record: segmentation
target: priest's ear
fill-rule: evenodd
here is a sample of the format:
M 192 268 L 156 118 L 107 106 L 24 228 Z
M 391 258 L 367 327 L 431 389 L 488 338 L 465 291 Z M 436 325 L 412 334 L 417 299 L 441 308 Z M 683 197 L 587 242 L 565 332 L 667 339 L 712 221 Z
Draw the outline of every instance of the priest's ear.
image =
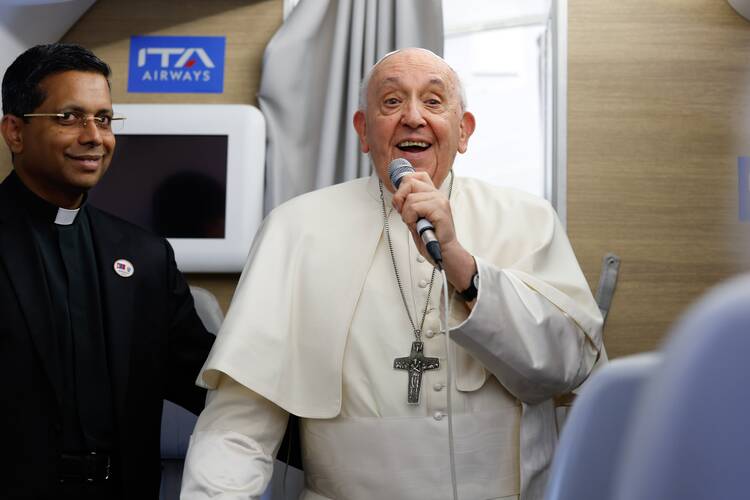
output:
M 20 154 L 23 150 L 23 136 L 22 132 L 24 123 L 22 118 L 9 114 L 5 114 L 0 122 L 0 130 L 5 141 L 12 154 Z

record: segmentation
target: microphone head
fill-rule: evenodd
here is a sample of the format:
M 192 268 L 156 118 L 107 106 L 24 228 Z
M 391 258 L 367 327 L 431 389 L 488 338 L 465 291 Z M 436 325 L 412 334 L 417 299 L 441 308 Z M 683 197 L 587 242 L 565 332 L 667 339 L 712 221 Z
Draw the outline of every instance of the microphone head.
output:
M 415 170 L 408 160 L 401 158 L 395 158 L 389 165 L 388 172 L 391 182 L 395 189 L 398 189 L 402 176 L 415 172 Z

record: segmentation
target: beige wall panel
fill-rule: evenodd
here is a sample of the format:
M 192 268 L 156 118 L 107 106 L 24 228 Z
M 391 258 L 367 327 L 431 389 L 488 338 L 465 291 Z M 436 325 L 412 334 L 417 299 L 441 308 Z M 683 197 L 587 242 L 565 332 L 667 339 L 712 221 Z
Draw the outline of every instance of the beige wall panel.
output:
M 62 41 L 79 43 L 90 48 L 111 65 L 113 71 L 112 92 L 114 102 L 133 103 L 239 103 L 256 105 L 256 94 L 258 89 L 263 51 L 282 20 L 282 0 L 161 0 L 157 1 L 139 0 L 98 0 L 64 37 Z M 224 92 L 220 94 L 186 94 L 182 93 L 156 94 L 127 92 L 127 78 L 130 35 L 175 36 L 226 36 L 226 51 Z
M 10 172 L 12 168 L 12 164 L 10 156 L 10 151 L 4 141 L 5 140 L 0 140 L 0 179 L 4 179 Z
M 677 316 L 707 288 L 737 272 L 748 269 L 750 224 L 738 223 L 737 157 L 750 154 L 750 24 L 737 15 L 726 2 L 717 0 L 631 0 L 627 2 L 603 2 L 599 0 L 569 0 L 568 230 L 574 247 L 593 289 L 597 280 L 603 255 L 611 250 L 622 258 L 620 277 L 605 332 L 605 341 L 613 357 L 656 348 Z

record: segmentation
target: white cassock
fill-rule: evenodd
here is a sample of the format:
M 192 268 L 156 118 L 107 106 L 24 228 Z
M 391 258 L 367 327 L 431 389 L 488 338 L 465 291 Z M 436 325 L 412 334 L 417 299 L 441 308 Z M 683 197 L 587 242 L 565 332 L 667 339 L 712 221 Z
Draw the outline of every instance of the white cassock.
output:
M 558 219 L 546 200 L 465 178 L 456 178 L 450 200 L 458 239 L 477 261 L 480 294 L 472 311 L 453 293 L 451 307 L 453 387 L 446 387 L 446 341 L 441 329 L 441 275 L 435 277 L 422 336 L 425 356 L 440 358 L 440 368 L 423 372 L 420 405 L 407 405 L 407 371 L 394 369 L 394 358 L 407 356 L 415 338 L 396 282 L 385 233 L 377 176 L 371 176 L 299 196 L 276 209 L 267 217 L 254 243 L 225 322 L 197 381 L 211 390 L 191 440 L 183 480 L 182 499 L 246 499 L 261 496 L 272 476 L 273 460 L 286 427 L 288 412 L 299 416 L 306 487 L 301 499 L 451 499 L 446 391 L 452 390 L 456 472 L 460 499 L 515 498 L 540 499 L 557 438 L 553 397 L 573 390 L 585 380 L 602 351 L 601 316 Z M 419 322 L 427 299 L 432 266 L 419 255 L 408 231 L 391 204 L 391 194 L 384 189 L 394 252 L 410 313 Z M 449 177 L 440 188 L 447 193 Z

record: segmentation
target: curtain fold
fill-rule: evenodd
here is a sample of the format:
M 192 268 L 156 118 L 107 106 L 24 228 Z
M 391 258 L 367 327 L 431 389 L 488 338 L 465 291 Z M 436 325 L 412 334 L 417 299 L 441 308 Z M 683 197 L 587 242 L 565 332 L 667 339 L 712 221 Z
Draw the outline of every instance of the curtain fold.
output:
M 415 46 L 426 48 L 440 55 L 443 50 L 442 0 L 301 0 L 271 40 L 265 49 L 258 101 L 267 123 L 267 140 L 264 209 L 266 213 L 290 198 L 309 191 L 370 174 L 371 170 L 369 159 L 359 151 L 358 140 L 352 124 L 352 117 L 357 108 L 360 82 L 366 72 L 380 57 L 396 49 Z

